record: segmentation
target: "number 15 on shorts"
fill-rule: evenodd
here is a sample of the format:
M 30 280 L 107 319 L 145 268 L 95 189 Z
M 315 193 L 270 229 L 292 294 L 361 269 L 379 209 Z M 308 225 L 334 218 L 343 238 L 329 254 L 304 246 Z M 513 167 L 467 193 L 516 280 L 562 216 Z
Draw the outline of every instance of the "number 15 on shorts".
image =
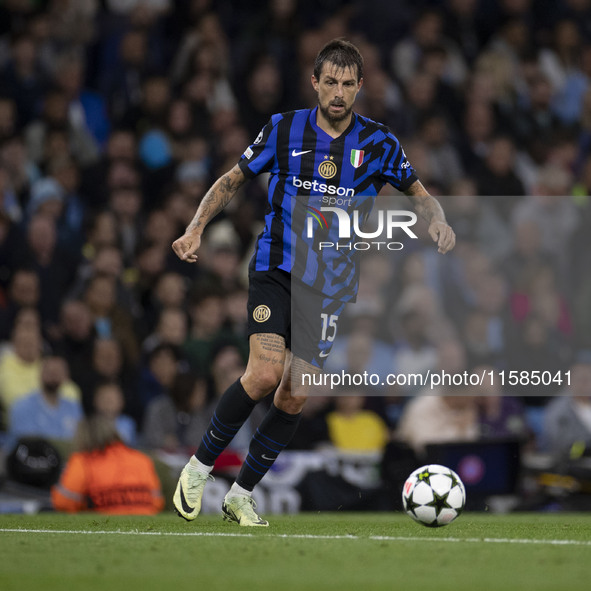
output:
M 338 315 L 330 315 L 326 313 L 321 313 L 322 329 L 321 337 L 321 341 L 333 342 L 336 336 L 337 328 Z

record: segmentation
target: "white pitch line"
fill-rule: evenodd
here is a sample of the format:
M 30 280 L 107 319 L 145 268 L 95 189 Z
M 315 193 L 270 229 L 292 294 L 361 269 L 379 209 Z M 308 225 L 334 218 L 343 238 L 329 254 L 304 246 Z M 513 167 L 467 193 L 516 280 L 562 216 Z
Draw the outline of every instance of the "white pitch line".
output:
M 559 546 L 591 546 L 591 540 L 553 539 L 522 539 L 500 538 L 473 538 L 405 536 L 378 536 L 332 535 L 298 534 L 269 534 L 257 535 L 249 533 L 201 532 L 170 532 L 103 530 L 62 530 L 40 529 L 0 528 L 0 533 L 23 533 L 73 535 L 115 535 L 193 537 L 222 537 L 245 538 L 272 538 L 295 539 L 324 540 L 363 540 L 401 542 L 419 542 L 478 543 L 552 545 Z

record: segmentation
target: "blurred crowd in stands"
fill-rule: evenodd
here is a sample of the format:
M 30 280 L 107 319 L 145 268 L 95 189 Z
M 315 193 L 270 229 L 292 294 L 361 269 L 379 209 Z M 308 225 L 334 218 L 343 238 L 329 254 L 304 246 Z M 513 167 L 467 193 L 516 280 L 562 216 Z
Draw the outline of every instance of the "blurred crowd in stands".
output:
M 479 369 L 571 371 L 571 385 L 553 383 L 542 389 L 524 383 L 502 389 L 497 382 L 442 399 L 414 398 L 412 388 L 398 388 L 376 398 L 359 389 L 340 399 L 330 392 L 311 398 L 293 447 L 309 449 L 328 441 L 343 449 L 379 450 L 393 434 L 420 450 L 424 437 L 465 438 L 521 435 L 538 450 L 569 450 L 575 441 L 591 442 L 591 175 L 591 0 L 267 0 L 3 0 L 0 4 L 0 378 L 1 429 L 6 446 L 28 433 L 70 440 L 83 413 L 111 416 L 128 445 L 171 450 L 196 447 L 210 415 L 212 402 L 243 372 L 246 358 L 246 268 L 267 202 L 264 177 L 248 183 L 207 231 L 197 264 L 180 263 L 169 247 L 185 228 L 210 183 L 234 165 L 273 113 L 315 105 L 310 78 L 314 56 L 325 41 L 343 36 L 358 44 L 365 59 L 364 83 L 354 110 L 390 126 L 427 189 L 440 200 L 459 241 L 453 253 L 438 255 L 422 224 L 416 226 L 421 240 L 408 240 L 400 253 L 365 257 L 359 297 L 338 337 L 328 369 L 390 372 L 461 371 Z M 243 450 L 257 413 L 232 445 Z

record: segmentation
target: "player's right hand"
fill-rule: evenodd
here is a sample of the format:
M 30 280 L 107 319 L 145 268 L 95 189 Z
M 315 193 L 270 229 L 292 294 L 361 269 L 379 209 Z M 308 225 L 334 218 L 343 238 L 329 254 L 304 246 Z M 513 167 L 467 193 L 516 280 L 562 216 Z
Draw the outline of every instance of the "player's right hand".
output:
M 196 253 L 201 243 L 201 236 L 196 234 L 188 232 L 173 242 L 172 248 L 176 255 L 182 260 L 191 263 L 197 262 L 198 257 Z

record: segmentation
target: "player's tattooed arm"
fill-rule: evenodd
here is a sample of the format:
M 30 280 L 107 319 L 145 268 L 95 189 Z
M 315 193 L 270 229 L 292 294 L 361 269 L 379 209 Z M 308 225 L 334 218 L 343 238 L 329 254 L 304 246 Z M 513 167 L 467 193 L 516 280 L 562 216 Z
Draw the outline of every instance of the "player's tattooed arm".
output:
M 419 180 L 416 180 L 405 192 L 405 193 L 413 205 L 417 213 L 426 221 L 430 224 L 433 221 L 440 221 L 445 222 L 445 216 L 442 208 L 440 204 L 435 198 L 431 196 Z
M 174 251 L 180 259 L 189 262 L 197 262 L 196 252 L 201 244 L 201 236 L 205 227 L 217 214 L 221 212 L 245 182 L 246 178 L 237 164 L 229 171 L 220 177 L 213 185 L 203 198 L 192 220 L 185 231 L 184 235 L 177 239 L 172 245 Z
M 235 195 L 240 187 L 244 184 L 246 178 L 238 165 L 235 165 L 232 169 L 223 175 L 216 181 L 203 198 L 193 219 L 187 228 L 187 232 L 192 232 L 202 230 L 216 215 L 220 213 Z
M 416 211 L 429 225 L 428 231 L 433 240 L 437 243 L 439 252 L 444 254 L 455 247 L 455 234 L 450 226 L 447 224 L 444 212 L 439 201 L 429 194 L 421 182 L 417 180 L 405 191 L 405 193 L 413 205 Z

